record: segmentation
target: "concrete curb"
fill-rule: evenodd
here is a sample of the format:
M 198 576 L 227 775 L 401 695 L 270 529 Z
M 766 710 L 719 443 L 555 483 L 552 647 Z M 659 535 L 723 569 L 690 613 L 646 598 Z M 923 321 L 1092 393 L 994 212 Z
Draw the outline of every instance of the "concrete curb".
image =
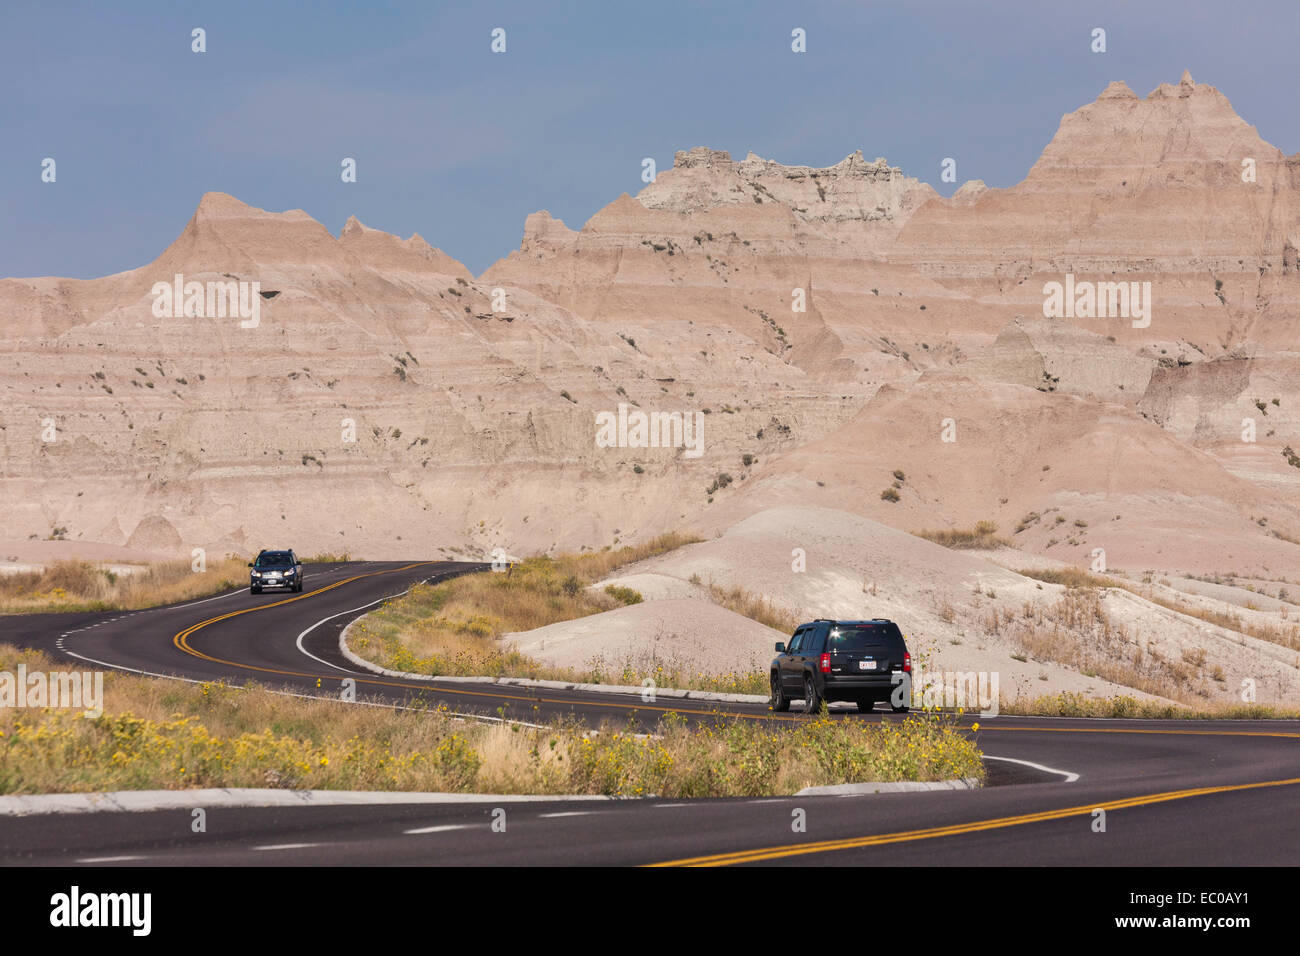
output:
M 975 777 L 966 778 L 927 782 L 894 782 L 860 783 L 808 787 L 797 792 L 794 796 L 841 796 L 886 793 L 979 789 L 982 783 Z
M 658 799 L 654 797 L 621 797 L 602 795 L 562 794 L 558 795 L 449 793 L 370 791 L 289 790 L 261 788 L 208 789 L 185 790 L 122 791 L 93 793 L 51 794 L 0 797 L 0 817 L 115 812 L 142 812 L 166 810 L 191 810 L 197 807 L 254 808 L 290 807 L 573 802 L 599 802 Z M 807 796 L 846 796 L 881 793 L 974 789 L 980 785 L 974 778 L 933 782 L 861 783 L 806 788 L 784 799 Z
M 238 788 L 220 789 L 133 791 L 0 797 L 0 817 L 109 812 L 139 812 L 159 810 L 223 807 L 232 808 L 381 805 L 603 801 L 630 799 L 600 795 L 515 795 L 369 791 L 338 791 Z
M 410 680 L 473 683 L 610 694 L 639 696 L 647 689 L 640 686 L 612 685 L 507 677 L 451 676 L 435 676 L 393 670 L 382 667 L 359 656 L 347 646 L 347 636 L 353 625 L 367 616 L 363 615 L 351 622 L 339 633 L 339 651 L 349 662 L 362 669 L 380 675 Z M 755 695 L 699 691 L 655 687 L 654 697 L 735 703 L 767 703 L 767 695 Z

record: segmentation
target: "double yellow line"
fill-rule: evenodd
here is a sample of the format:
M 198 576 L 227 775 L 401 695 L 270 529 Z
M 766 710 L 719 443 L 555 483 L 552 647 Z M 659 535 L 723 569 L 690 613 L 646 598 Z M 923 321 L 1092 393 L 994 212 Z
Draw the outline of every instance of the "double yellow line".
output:
M 316 676 L 237 663 L 214 657 L 197 650 L 190 645 L 188 640 L 191 635 L 209 625 L 246 614 L 281 606 L 304 600 L 356 581 L 373 576 L 396 573 L 438 562 L 417 562 L 402 567 L 370 572 L 353 576 L 304 594 L 267 604 L 262 604 L 230 612 L 201 621 L 177 633 L 173 639 L 174 646 L 192 655 L 215 663 L 292 676 Z
M 1096 809 L 1118 810 L 1212 794 L 1300 784 L 1300 777 L 1281 780 L 1173 791 L 1067 808 L 939 827 L 868 836 L 764 848 L 680 859 L 649 864 L 653 867 L 713 867 L 765 861 L 798 856 L 973 833 L 1091 814 Z

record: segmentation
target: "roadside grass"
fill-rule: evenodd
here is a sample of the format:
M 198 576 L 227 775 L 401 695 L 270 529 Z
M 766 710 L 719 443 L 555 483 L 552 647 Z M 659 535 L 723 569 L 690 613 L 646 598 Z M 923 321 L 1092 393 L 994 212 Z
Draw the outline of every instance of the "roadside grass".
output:
M 356 622 L 348 631 L 349 648 L 362 657 L 388 669 L 435 676 L 515 677 L 587 683 L 612 683 L 634 686 L 652 679 L 654 686 L 736 693 L 767 694 L 766 672 L 704 673 L 674 659 L 606 661 L 596 657 L 580 668 L 547 665 L 500 643 L 503 636 L 626 606 L 637 593 L 626 589 L 589 590 L 589 586 L 619 568 L 700 540 L 686 535 L 667 534 L 637 546 L 602 552 L 530 558 L 512 566 L 508 573 L 486 572 L 465 575 L 432 585 L 419 585 Z
M 307 557 L 301 557 L 300 560 L 305 564 L 342 563 L 353 560 L 349 552 L 323 552 Z
M 118 610 L 138 609 L 209 596 L 247 583 L 246 560 L 235 556 L 209 561 L 204 572 L 193 572 L 190 560 L 182 560 L 151 564 L 129 574 L 118 574 L 85 561 L 58 561 L 41 571 L 0 574 L 0 614 Z
M 1009 541 L 996 535 L 997 526 L 993 521 L 981 520 L 972 529 L 961 529 L 922 531 L 915 532 L 916 536 L 921 537 L 951 549 L 993 549 L 1010 545 Z
M 809 786 L 869 781 L 932 780 L 983 776 L 979 749 L 950 718 L 916 714 L 899 723 L 871 723 L 822 715 L 804 720 L 725 717 L 692 726 L 682 715 L 666 715 L 648 736 L 628 726 L 606 725 L 595 731 L 571 720 L 540 727 L 464 720 L 439 709 L 411 710 L 277 694 L 255 685 L 239 688 L 218 683 L 192 684 L 109 672 L 105 675 L 104 714 L 96 719 L 52 708 L 0 709 L 0 794 L 218 787 L 562 794 L 570 793 L 677 798 L 781 795 Z M 0 645 L 0 670 L 53 670 L 57 665 L 44 655 Z
M 1300 710 L 1258 705 L 1231 705 L 1216 707 L 1191 708 L 1157 701 L 1144 701 L 1128 696 L 1093 698 L 1076 692 L 1064 692 L 1053 695 L 1045 695 L 1029 699 L 1019 697 L 1009 700 L 1003 697 L 998 712 L 1003 715 L 1157 719 L 1177 720 L 1212 719 L 1235 720 L 1300 719 Z

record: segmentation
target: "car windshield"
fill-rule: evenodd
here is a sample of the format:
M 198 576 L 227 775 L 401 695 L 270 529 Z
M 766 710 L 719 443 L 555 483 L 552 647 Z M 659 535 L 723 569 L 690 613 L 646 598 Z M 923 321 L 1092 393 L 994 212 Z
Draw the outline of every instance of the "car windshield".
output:
M 291 563 L 288 552 L 266 552 L 258 556 L 256 564 L 259 567 L 269 567 L 286 565 Z
M 902 641 L 895 624 L 885 622 L 878 624 L 868 624 L 844 626 L 832 630 L 829 640 L 829 650 L 850 652 L 861 651 L 872 647 L 891 646 Z

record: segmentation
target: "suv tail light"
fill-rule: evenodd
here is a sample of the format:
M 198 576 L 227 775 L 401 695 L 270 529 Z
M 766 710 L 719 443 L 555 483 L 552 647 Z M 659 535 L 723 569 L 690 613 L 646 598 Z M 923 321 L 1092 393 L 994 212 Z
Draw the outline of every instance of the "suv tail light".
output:
M 828 653 L 822 653 L 820 656 L 820 671 L 823 673 L 831 673 L 831 655 Z
M 903 672 L 910 674 L 912 670 L 910 652 L 904 652 Z

